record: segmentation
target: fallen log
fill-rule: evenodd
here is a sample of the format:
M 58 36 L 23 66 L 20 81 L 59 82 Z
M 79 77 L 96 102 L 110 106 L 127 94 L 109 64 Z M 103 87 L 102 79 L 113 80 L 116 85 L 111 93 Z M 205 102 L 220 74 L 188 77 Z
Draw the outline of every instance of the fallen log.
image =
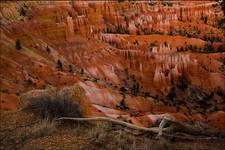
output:
M 64 117 L 59 118 L 55 119 L 55 121 L 67 121 L 65 120 L 72 121 L 106 121 L 121 125 L 129 128 L 141 131 L 149 132 L 154 134 L 158 134 L 157 137 L 164 136 L 162 135 L 169 137 L 174 136 L 175 138 L 198 139 L 197 137 L 200 136 L 207 136 L 205 137 L 200 137 L 200 139 L 207 139 L 215 137 L 225 137 L 225 134 L 217 129 L 211 128 L 207 126 L 207 128 L 204 126 L 196 126 L 192 125 L 182 122 L 173 119 L 171 120 L 167 118 L 169 117 L 164 117 L 161 122 L 159 126 L 160 127 L 152 127 L 150 128 L 142 127 L 126 122 L 118 120 L 112 118 L 104 117 L 81 118 Z M 187 138 L 184 136 L 177 136 L 173 134 L 177 132 L 179 132 L 189 134 L 187 137 Z M 169 123 L 170 126 L 165 128 L 165 124 L 166 125 Z
M 159 137 L 163 135 L 163 132 L 170 133 L 180 132 L 185 133 L 192 135 L 202 135 L 210 137 L 221 137 L 225 138 L 225 133 L 217 129 L 211 127 L 205 124 L 200 123 L 198 124 L 193 124 L 193 125 L 183 122 L 177 120 L 173 118 L 171 118 L 167 116 L 165 116 L 160 123 L 159 128 L 159 132 L 157 136 Z M 165 128 L 166 124 L 167 126 L 169 123 L 170 127 L 169 128 Z
M 118 124 L 124 126 L 125 126 L 132 129 L 144 131 L 155 133 L 157 134 L 159 131 L 160 130 L 156 127 L 151 128 L 141 127 L 133 124 L 118 120 L 111 118 L 105 117 L 101 117 L 85 118 L 76 118 L 66 117 L 63 117 L 55 119 L 55 121 L 63 121 L 67 120 L 74 121 L 106 121 Z

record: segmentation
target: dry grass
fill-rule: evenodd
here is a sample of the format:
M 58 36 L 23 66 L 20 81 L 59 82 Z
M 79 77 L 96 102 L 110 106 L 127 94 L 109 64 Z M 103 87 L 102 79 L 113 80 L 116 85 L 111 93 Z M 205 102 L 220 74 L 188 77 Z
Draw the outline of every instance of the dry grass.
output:
M 101 141 L 100 140 L 105 138 L 107 134 L 106 129 L 107 131 L 107 125 L 105 123 L 97 122 L 98 123 L 94 123 L 96 124 L 92 127 L 91 128 L 89 131 L 88 136 L 93 139 L 97 142 Z
M 112 124 L 103 122 L 97 122 L 93 124 L 83 133 L 87 135 L 89 140 L 92 146 L 93 145 L 98 149 L 102 149 L 115 150 L 113 149 L 122 150 L 150 150 L 172 150 L 174 147 L 165 140 L 154 140 L 150 137 L 136 136 L 131 133 L 135 133 L 135 131 L 123 130 L 125 129 L 120 126 L 112 126 Z M 75 129 L 78 130 L 80 129 Z
M 36 124 L 31 128 L 30 129 L 30 136 L 36 138 L 45 136 L 49 135 L 57 130 L 56 125 L 57 124 L 53 121 L 46 120 L 42 120 L 40 123 Z
M 8 114 L 4 114 L 0 123 L 2 132 L 0 135 L 0 149 L 22 149 L 26 150 L 47 149 L 60 149 L 65 150 L 69 149 L 80 150 L 88 149 L 95 150 L 101 150 L 105 149 L 110 150 L 191 150 L 206 150 L 223 149 L 225 145 L 225 141 L 213 140 L 200 140 L 190 141 L 175 139 L 160 139 L 160 140 L 153 138 L 156 137 L 146 133 L 137 135 L 132 133 L 137 133 L 137 131 L 131 130 L 127 131 L 124 127 L 110 123 L 102 122 L 78 123 L 74 123 L 68 122 L 68 124 L 63 124 L 59 125 L 54 122 L 47 120 L 41 120 L 32 115 L 21 112 L 22 113 L 12 115 Z
M 3 117 L 1 113 L 1 118 L 0 125 L 1 129 L 0 138 L 0 149 L 5 149 L 3 150 L 10 149 L 20 149 L 27 141 L 45 137 L 50 135 L 54 132 L 57 132 L 56 123 L 52 121 L 48 120 L 41 120 L 33 116 L 34 115 L 27 114 L 23 112 L 20 112 L 16 113 L 10 113 L 6 114 L 6 112 Z

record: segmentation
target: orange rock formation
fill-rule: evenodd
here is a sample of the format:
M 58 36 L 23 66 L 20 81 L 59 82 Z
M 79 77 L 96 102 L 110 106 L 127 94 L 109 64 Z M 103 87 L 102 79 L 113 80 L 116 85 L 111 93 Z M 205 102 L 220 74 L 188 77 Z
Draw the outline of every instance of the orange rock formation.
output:
M 170 113 L 178 119 L 184 121 L 209 121 L 211 125 L 224 130 L 223 121 L 220 116 L 225 109 L 224 95 L 225 97 L 224 48 L 225 38 L 222 30 L 216 24 L 216 20 L 223 17 L 217 2 L 202 2 L 198 1 L 186 2 L 171 2 L 167 4 L 159 2 L 125 2 L 121 3 L 113 2 L 70 1 L 12 2 L 1 2 L 0 12 L 1 36 L 0 42 L 1 46 L 1 71 L 0 76 L 1 94 L 0 110 L 18 110 L 19 96 L 28 91 L 36 89 L 44 89 L 50 86 L 54 87 L 58 90 L 76 84 L 83 88 L 85 96 L 81 104 L 87 115 L 103 115 L 124 120 L 142 126 L 150 126 L 159 118 L 165 113 Z M 213 41 L 209 51 L 212 52 L 220 46 L 219 53 L 203 53 L 210 40 Z M 16 46 L 16 41 L 19 41 L 20 47 Z

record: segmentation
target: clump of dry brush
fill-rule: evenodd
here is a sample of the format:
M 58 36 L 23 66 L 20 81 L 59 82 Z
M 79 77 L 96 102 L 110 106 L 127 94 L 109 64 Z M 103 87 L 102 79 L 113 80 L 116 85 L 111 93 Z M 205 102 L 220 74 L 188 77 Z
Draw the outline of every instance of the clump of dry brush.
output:
M 44 96 L 34 97 L 30 99 L 30 104 L 23 110 L 30 112 L 34 113 L 34 114 L 39 116 L 44 119 L 49 119 L 51 120 L 55 118 L 66 117 L 76 117 L 81 118 L 82 116 L 79 104 L 73 101 L 69 98 L 65 96 L 59 94 L 53 97 L 48 96 Z

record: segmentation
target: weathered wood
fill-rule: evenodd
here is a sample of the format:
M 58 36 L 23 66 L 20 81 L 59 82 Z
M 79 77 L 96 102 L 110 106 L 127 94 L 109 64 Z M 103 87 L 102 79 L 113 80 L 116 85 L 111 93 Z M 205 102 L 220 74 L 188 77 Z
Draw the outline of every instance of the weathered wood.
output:
M 159 131 L 158 136 L 162 136 L 163 132 L 172 133 L 179 132 L 186 133 L 192 135 L 201 135 L 213 137 L 225 137 L 225 133 L 217 129 L 211 127 L 207 125 L 201 123 L 199 124 L 193 124 L 193 125 L 183 122 L 181 122 L 177 120 L 171 120 L 168 118 L 164 117 L 164 118 L 161 122 L 159 127 Z M 170 124 L 170 127 L 166 129 L 164 128 L 166 124 Z
M 85 118 L 75 118 L 65 117 L 61 117 L 63 118 L 58 118 L 54 120 L 57 121 L 63 121 L 67 120 L 74 121 L 107 121 L 118 124 L 124 126 L 125 126 L 132 129 L 144 131 L 155 133 L 158 133 L 159 131 L 159 129 L 154 127 L 155 128 L 149 128 L 137 126 L 133 124 L 118 120 L 111 118 L 105 117 L 101 117 Z
M 159 126 L 160 127 L 154 127 L 150 128 L 142 127 L 129 123 L 111 118 L 105 117 L 101 117 L 83 118 L 63 117 L 55 119 L 55 121 L 67 121 L 65 120 L 72 121 L 106 121 L 121 125 L 129 128 L 141 131 L 149 132 L 154 134 L 158 134 L 157 137 L 163 136 L 164 135 L 170 137 L 174 136 L 176 138 L 198 139 L 198 136 L 207 136 L 205 137 L 200 137 L 200 139 L 206 139 L 216 137 L 225 137 L 225 134 L 217 129 L 212 128 L 207 126 L 202 125 L 200 126 L 196 126 L 192 125 L 182 122 L 172 119 L 167 118 L 169 117 L 164 117 L 161 122 Z M 184 133 L 188 134 L 189 135 L 185 137 L 185 134 L 184 134 L 184 136 L 173 135 L 177 132 Z M 166 128 L 165 127 L 166 124 L 169 124 L 170 126 Z

